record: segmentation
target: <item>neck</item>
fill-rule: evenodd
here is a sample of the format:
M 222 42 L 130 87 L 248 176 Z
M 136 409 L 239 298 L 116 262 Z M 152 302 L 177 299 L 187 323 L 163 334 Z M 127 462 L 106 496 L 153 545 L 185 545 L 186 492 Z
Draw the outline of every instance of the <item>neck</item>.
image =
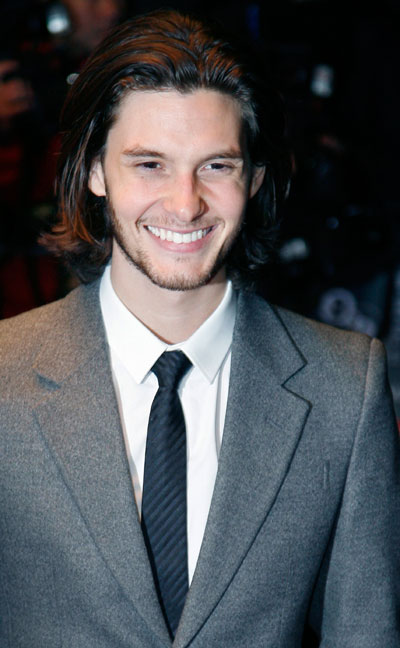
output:
M 224 270 L 220 271 L 212 281 L 206 285 L 193 290 L 181 291 L 173 291 L 154 285 L 148 278 L 132 266 L 132 272 L 127 277 L 126 272 L 121 272 L 114 258 L 111 267 L 111 280 L 115 291 L 119 298 L 132 314 L 136 317 L 160 339 L 170 344 L 179 343 L 189 338 L 213 312 L 222 300 L 226 287 L 226 279 Z

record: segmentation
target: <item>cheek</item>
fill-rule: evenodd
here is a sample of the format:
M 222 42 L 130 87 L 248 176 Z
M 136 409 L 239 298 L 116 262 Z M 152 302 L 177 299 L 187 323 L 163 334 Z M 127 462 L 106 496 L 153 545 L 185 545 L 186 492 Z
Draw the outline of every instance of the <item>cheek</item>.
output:
M 154 203 L 154 199 L 142 188 L 138 191 L 132 186 L 127 189 L 122 189 L 116 194 L 111 192 L 111 200 L 115 216 L 119 221 L 122 227 L 128 228 L 133 231 L 140 225 L 141 219 L 146 217 L 150 212 Z
M 148 182 L 140 180 L 133 180 L 130 178 L 122 179 L 118 184 L 117 189 L 114 184 L 114 202 L 118 202 L 122 206 L 136 212 L 147 209 L 154 203 L 158 201 L 163 195 L 162 188 L 156 182 Z
M 233 191 L 226 194 L 222 200 L 221 204 L 224 218 L 231 226 L 233 229 L 242 220 L 244 213 L 247 200 L 245 193 L 241 190 Z

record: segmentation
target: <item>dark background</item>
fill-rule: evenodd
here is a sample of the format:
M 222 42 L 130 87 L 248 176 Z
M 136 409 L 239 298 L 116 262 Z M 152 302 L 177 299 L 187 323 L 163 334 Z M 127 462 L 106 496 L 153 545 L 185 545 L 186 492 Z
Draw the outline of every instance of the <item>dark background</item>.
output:
M 400 414 L 400 362 L 399 175 L 398 155 L 400 140 L 399 62 L 400 10 L 398 1 L 368 2 L 316 0 L 272 0 L 263 3 L 244 1 L 228 2 L 174 1 L 174 8 L 219 20 L 225 28 L 251 44 L 254 55 L 264 62 L 268 74 L 284 97 L 288 111 L 288 135 L 293 148 L 296 169 L 289 198 L 281 211 L 282 226 L 276 259 L 266 271 L 259 290 L 277 303 L 326 322 L 381 337 L 388 346 L 392 387 Z M 155 1 L 80 0 L 80 7 L 86 10 L 81 29 L 68 3 L 19 0 L 3 0 L 0 12 L 0 60 L 17 60 L 19 74 L 32 89 L 34 100 L 29 108 L 0 125 L 0 316 L 5 317 L 61 296 L 74 283 L 62 267 L 36 244 L 37 235 L 54 216 L 53 179 L 58 143 L 58 114 L 67 89 L 106 24 L 166 5 Z M 68 27 L 54 32 L 57 15 Z M 2 84 L 13 82 L 6 78 L 0 81 L 0 114 Z M 98 22 L 98 32 L 88 29 Z M 10 169 L 14 169 L 11 185 L 9 179 Z

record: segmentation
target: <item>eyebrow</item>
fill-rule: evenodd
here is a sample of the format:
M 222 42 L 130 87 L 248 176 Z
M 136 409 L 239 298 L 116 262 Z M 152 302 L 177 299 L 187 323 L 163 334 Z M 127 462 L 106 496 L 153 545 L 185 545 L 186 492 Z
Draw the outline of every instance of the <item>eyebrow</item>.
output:
M 166 159 L 167 156 L 163 153 L 156 151 L 147 149 L 143 149 L 139 147 L 134 147 L 122 151 L 122 155 L 131 158 L 142 158 L 140 157 L 151 158 Z M 206 157 L 205 160 L 214 159 L 228 159 L 242 161 L 244 157 L 241 151 L 233 148 L 222 151 L 218 151 L 214 152 Z
M 135 148 L 127 149 L 122 152 L 123 155 L 129 157 L 140 157 L 161 158 L 165 158 L 165 155 L 159 152 L 146 149 L 139 148 Z

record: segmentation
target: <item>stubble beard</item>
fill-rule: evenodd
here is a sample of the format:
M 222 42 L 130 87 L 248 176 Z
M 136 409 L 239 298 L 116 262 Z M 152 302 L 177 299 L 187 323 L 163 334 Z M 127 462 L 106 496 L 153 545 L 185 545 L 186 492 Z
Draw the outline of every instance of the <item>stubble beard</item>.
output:
M 173 291 L 187 291 L 196 289 L 204 286 L 211 282 L 212 280 L 224 266 L 228 256 L 239 234 L 241 228 L 240 224 L 228 240 L 226 240 L 209 269 L 194 277 L 186 275 L 182 272 L 177 272 L 168 276 L 160 273 L 154 266 L 149 255 L 143 250 L 135 250 L 130 249 L 121 224 L 110 200 L 107 196 L 105 209 L 106 208 L 111 224 L 112 237 L 130 264 L 138 270 L 145 276 L 155 285 L 161 288 Z

